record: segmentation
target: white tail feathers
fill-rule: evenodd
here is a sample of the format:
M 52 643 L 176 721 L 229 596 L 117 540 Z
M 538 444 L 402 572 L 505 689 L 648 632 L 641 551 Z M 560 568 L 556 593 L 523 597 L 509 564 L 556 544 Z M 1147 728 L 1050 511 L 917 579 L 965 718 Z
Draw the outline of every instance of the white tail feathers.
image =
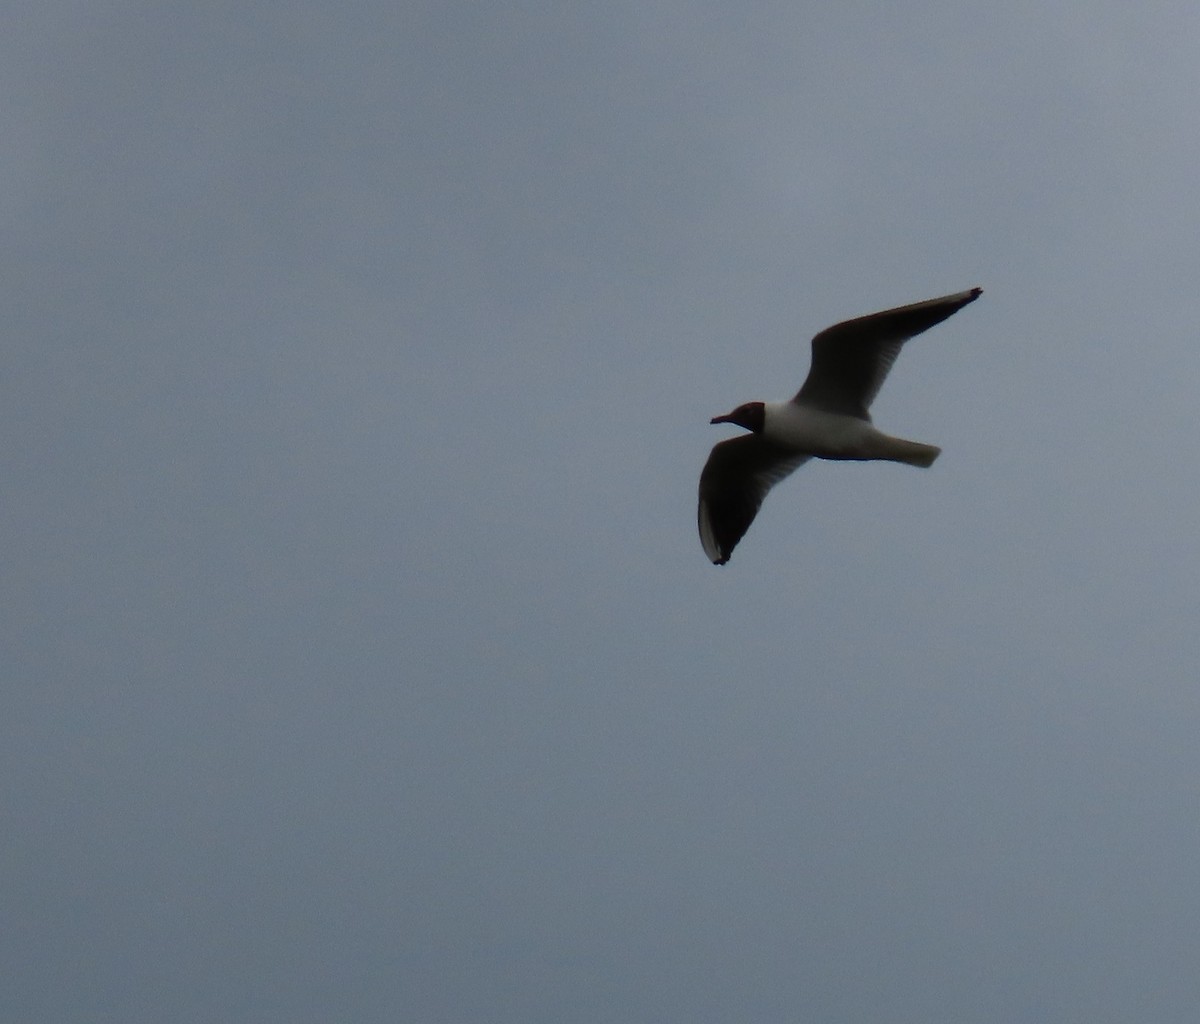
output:
M 906 440 L 898 438 L 889 438 L 888 453 L 881 458 L 923 468 L 929 468 L 940 454 L 942 450 L 936 446 Z

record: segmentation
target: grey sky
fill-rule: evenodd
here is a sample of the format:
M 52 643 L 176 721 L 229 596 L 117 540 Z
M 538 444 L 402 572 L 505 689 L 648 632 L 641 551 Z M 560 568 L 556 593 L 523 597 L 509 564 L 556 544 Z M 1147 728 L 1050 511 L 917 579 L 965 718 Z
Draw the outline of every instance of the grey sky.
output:
M 0 40 L 0 207 L 5 288 L 3 653 L 0 1019 L 25 1022 L 955 1022 L 1192 1022 L 1200 999 L 1200 730 L 1196 409 L 1200 11 L 1188 4 L 383 3 L 46 3 L 8 13 Z M 976 285 L 983 298 L 906 349 L 873 409 L 881 428 L 944 447 L 935 468 L 812 463 L 778 488 L 727 568 L 709 566 L 694 530 L 696 476 L 721 429 L 707 420 L 744 400 L 790 396 L 806 373 L 810 335 L 839 319 Z

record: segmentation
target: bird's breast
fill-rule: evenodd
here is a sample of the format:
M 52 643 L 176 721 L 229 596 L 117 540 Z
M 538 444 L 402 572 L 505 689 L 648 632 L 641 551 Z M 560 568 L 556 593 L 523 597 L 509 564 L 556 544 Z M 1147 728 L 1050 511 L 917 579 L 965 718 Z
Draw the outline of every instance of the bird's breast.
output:
M 871 458 L 875 439 L 881 435 L 868 421 L 856 417 L 829 412 L 789 402 L 769 405 L 765 409 L 763 438 L 799 452 L 827 459 L 852 459 Z

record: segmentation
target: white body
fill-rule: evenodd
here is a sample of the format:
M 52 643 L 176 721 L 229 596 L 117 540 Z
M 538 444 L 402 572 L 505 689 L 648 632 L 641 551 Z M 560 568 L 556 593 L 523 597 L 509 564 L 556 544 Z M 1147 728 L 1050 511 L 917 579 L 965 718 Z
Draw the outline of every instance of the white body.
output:
M 870 460 L 894 461 L 928 468 L 941 452 L 937 447 L 890 436 L 876 429 L 869 421 L 857 417 L 834 413 L 788 401 L 764 403 L 764 424 L 762 435 L 765 439 L 802 453 L 824 459 L 865 461 Z

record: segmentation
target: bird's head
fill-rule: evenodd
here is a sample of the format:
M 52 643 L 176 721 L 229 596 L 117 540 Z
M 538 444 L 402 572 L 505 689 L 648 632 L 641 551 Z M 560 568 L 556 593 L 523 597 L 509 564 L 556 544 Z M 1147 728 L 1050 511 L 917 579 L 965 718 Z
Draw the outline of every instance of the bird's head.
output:
M 729 413 L 710 419 L 710 424 L 732 423 L 756 433 L 761 433 L 764 427 L 765 419 L 765 412 L 764 403 L 759 401 L 742 404 Z

